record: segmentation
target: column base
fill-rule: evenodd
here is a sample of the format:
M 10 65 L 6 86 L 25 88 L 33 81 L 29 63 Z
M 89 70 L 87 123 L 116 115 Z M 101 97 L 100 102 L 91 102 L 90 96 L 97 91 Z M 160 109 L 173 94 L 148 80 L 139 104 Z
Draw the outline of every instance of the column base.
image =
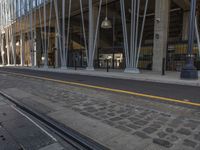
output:
M 65 66 L 63 66 L 59 69 L 63 70 L 67 70 L 69 69 Z
M 186 66 L 182 68 L 181 73 L 181 79 L 196 80 L 198 79 L 198 72 L 196 68 L 191 64 L 187 64 Z
M 48 69 L 48 66 L 44 65 L 43 68 L 44 69 Z
M 89 71 L 94 71 L 94 67 L 87 67 L 86 70 Z
M 140 72 L 138 68 L 127 68 L 123 71 L 126 73 L 128 73 L 139 74 Z

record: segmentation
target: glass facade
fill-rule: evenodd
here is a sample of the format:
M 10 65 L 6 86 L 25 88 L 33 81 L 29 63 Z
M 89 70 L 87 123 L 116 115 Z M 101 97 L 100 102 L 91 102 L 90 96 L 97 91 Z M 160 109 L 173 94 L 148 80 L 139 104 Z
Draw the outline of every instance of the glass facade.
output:
M 53 66 L 61 67 L 62 63 L 68 67 L 72 67 L 77 64 L 80 67 L 87 67 L 90 63 L 95 68 L 106 68 L 108 64 L 110 68 L 117 69 L 124 69 L 128 67 L 151 70 L 153 65 L 153 60 L 161 58 L 154 58 L 155 52 L 160 50 L 165 49 L 166 56 L 159 57 L 166 57 L 167 62 L 166 65 L 168 70 L 179 70 L 184 65 L 186 57 L 186 51 L 185 44 L 187 40 L 182 37 L 187 37 L 187 13 L 172 0 L 167 0 L 163 3 L 167 3 L 171 1 L 169 9 L 160 14 L 168 14 L 169 20 L 165 22 L 164 16 L 155 16 L 156 10 L 161 11 L 165 11 L 161 8 L 156 8 L 156 0 L 150 0 L 147 6 L 146 15 L 144 15 L 145 11 L 145 5 L 148 0 L 140 0 L 140 7 L 132 6 L 132 0 L 117 0 L 113 1 L 109 0 L 107 4 L 103 1 L 99 0 L 25 0 L 0 0 L 0 31 L 2 31 L 0 38 L 1 51 L 10 51 L 10 53 L 5 55 L 6 57 L 12 54 L 11 49 L 15 49 L 18 64 L 39 65 L 44 65 Z M 170 25 L 167 26 L 161 26 L 163 34 L 166 32 L 167 38 L 166 40 L 155 31 L 157 25 L 162 23 Z M 113 26 L 108 29 L 102 28 L 101 24 L 105 19 L 106 16 Z M 165 47 L 154 44 L 161 39 L 164 40 Z M 199 55 L 195 43 L 194 53 L 196 61 Z M 15 42 L 14 46 L 9 48 L 9 42 Z M 15 39 L 10 39 L 13 33 Z M 135 11 L 135 17 L 131 14 Z M 181 56 L 181 62 L 177 58 Z M 170 45 L 180 45 L 178 47 Z M 142 25 L 145 17 L 144 26 Z M 133 8 L 137 9 L 132 12 Z M 161 3 L 159 0 L 157 3 Z

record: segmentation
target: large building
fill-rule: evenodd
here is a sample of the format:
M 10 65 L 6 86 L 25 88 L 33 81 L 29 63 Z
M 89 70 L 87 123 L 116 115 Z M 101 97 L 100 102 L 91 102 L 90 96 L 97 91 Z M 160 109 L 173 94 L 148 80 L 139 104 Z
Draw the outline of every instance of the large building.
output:
M 146 69 L 156 71 L 162 71 L 164 63 L 166 70 L 172 71 L 180 71 L 186 61 L 189 18 L 190 7 L 189 0 L 45 0 L 0 0 L 0 64 L 5 65 L 27 66 L 38 67 L 59 67 L 63 69 L 74 66 L 81 67 L 91 70 L 95 68 L 104 68 L 108 65 L 114 69 L 123 69 L 127 72 L 138 72 L 138 69 Z M 195 43 L 193 48 L 194 60 L 195 66 L 200 70 L 200 64 L 198 42 L 198 36 L 195 36 Z M 195 29 L 195 35 L 198 35 L 199 19 L 199 9 L 197 9 Z

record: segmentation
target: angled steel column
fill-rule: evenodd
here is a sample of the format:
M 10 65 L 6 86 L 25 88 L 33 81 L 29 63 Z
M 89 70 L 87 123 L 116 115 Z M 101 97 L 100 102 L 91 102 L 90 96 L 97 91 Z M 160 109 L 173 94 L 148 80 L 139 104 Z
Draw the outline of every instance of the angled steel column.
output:
M 93 63 L 94 61 L 94 57 L 96 50 L 97 46 L 97 42 L 99 30 L 100 15 L 101 14 L 102 2 L 104 0 L 100 0 L 99 5 L 98 15 L 96 19 L 97 19 L 96 22 L 96 24 L 94 36 L 94 43 L 93 48 L 92 55 L 91 59 Z
M 148 7 L 149 0 L 146 0 L 144 11 L 143 20 L 141 29 L 139 42 L 138 47 L 138 49 L 136 61 L 136 66 L 138 69 L 139 57 L 140 59 L 141 46 L 143 37 L 143 33 L 146 20 L 147 9 Z
M 11 43 L 12 47 L 11 45 L 12 50 L 13 62 L 14 65 L 16 65 L 16 40 L 14 30 L 15 32 L 14 28 L 15 30 L 15 26 L 13 27 L 11 27 Z
M 65 56 L 66 66 L 67 68 L 68 62 L 68 58 L 69 44 L 70 29 L 71 17 L 71 8 L 72 0 L 69 0 L 68 16 L 67 29 L 66 45 L 65 50 L 66 48 Z
M 44 58 L 45 56 L 44 64 L 44 68 L 48 68 L 48 57 L 47 42 L 47 38 L 46 40 L 47 36 L 46 23 L 47 18 L 46 20 L 46 14 L 47 16 L 46 11 L 46 0 L 43 2 L 43 12 L 44 26 Z
M 129 69 L 134 67 L 134 58 L 135 48 L 136 42 L 137 40 L 135 35 L 137 31 L 136 30 L 136 25 L 137 27 L 136 23 L 136 19 L 137 7 L 136 8 L 137 4 L 137 0 L 132 0 L 131 5 L 131 27 L 130 42 L 130 67 Z
M 63 54 L 62 52 L 63 56 L 63 63 L 61 67 L 63 69 L 67 68 L 66 63 L 66 47 L 65 49 L 66 43 L 66 36 L 65 32 L 66 34 L 65 29 L 65 0 L 62 0 L 62 35 L 61 33 L 62 37 L 62 48 Z
M 4 54 L 5 56 L 4 43 L 4 35 L 2 33 L 1 38 L 1 53 L 2 61 L 2 65 L 5 65 L 5 59 Z
M 82 0 L 79 0 L 80 4 L 81 16 L 82 23 L 82 27 L 84 39 L 85 48 L 87 60 L 87 65 L 89 61 L 88 58 L 88 48 L 86 34 L 85 26 L 84 17 L 83 7 Z
M 122 25 L 123 32 L 124 42 L 123 40 L 124 45 L 125 57 L 126 63 L 126 67 L 129 68 L 130 64 L 129 66 L 130 62 L 129 57 L 129 49 L 128 40 L 127 27 L 126 20 L 125 7 L 124 0 L 120 0 L 121 15 Z
M 9 35 L 9 30 L 7 27 L 6 32 L 6 44 L 7 58 L 7 65 L 10 65 L 10 48 Z
M 196 0 L 191 0 L 190 13 L 189 31 L 188 40 L 188 45 L 187 58 L 187 62 L 186 66 L 182 68 L 181 73 L 181 78 L 184 79 L 198 79 L 198 72 L 194 65 L 194 61 L 193 48 L 194 39 L 195 25 L 196 8 Z
M 29 17 L 30 21 L 30 42 L 29 40 L 30 44 L 30 55 L 31 63 L 31 67 L 34 67 L 34 41 L 33 37 L 34 39 L 33 34 L 33 3 L 34 2 L 30 1 L 31 3 L 30 8 L 31 6 L 30 19 Z
M 198 27 L 197 16 L 195 19 L 195 32 L 197 40 L 197 42 L 199 53 L 199 58 L 200 56 L 200 42 L 199 31 Z
M 87 70 L 94 70 L 93 63 L 92 61 L 91 63 L 91 57 L 93 49 L 94 39 L 94 26 L 93 11 L 93 5 L 92 1 L 94 0 L 88 0 L 89 8 L 89 39 L 88 43 L 89 41 L 88 50 L 89 48 L 88 58 L 89 62 L 88 60 L 88 65 Z
M 24 48 L 24 34 L 22 32 L 22 24 L 20 19 L 20 31 L 21 29 L 20 34 L 20 54 L 21 66 L 24 66 L 25 59 Z
M 57 0 L 54 0 L 54 5 L 56 17 L 56 23 L 57 31 L 57 35 L 56 35 L 58 38 L 58 42 L 59 54 L 61 62 L 61 67 L 63 64 L 63 58 L 62 47 L 61 36 L 61 32 L 59 18 L 58 5 Z

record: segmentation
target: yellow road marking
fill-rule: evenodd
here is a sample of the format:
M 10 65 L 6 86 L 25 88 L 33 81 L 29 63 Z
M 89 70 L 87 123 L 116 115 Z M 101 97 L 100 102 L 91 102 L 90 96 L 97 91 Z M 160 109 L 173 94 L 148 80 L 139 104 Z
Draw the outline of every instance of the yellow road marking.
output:
M 119 93 L 127 94 L 136 96 L 148 98 L 164 101 L 173 102 L 183 104 L 195 106 L 200 107 L 200 103 L 196 103 L 182 100 L 175 99 L 173 98 L 169 98 L 165 97 L 157 96 L 146 94 L 139 93 L 125 90 L 114 89 L 105 87 L 92 85 L 81 83 L 69 81 L 64 81 L 50 78 L 46 77 L 42 77 L 30 75 L 28 75 L 20 73 L 15 73 L 7 71 L 2 71 L 0 72 L 5 72 L 12 75 L 16 75 L 26 77 L 37 79 L 45 80 L 59 83 L 65 84 L 78 86 L 90 88 L 94 89 L 98 89 L 112 92 Z

